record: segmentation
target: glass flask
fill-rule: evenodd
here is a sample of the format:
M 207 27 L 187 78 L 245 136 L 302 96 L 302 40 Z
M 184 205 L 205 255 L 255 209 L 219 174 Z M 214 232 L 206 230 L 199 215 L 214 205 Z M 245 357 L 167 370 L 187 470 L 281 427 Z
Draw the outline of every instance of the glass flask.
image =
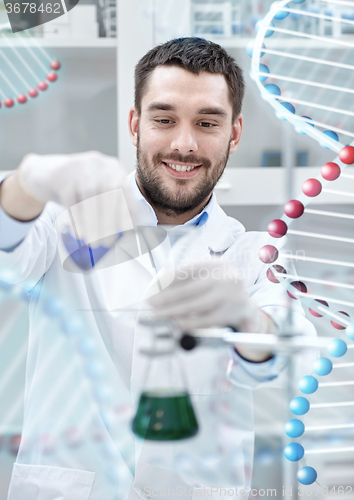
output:
M 180 363 L 176 347 L 176 343 L 170 323 L 158 321 L 151 322 L 153 342 L 152 348 L 141 351 L 148 359 L 147 367 L 144 377 L 144 389 L 140 397 L 137 411 L 132 424 L 132 429 L 135 435 L 145 439 L 159 441 L 180 440 L 194 436 L 198 431 L 198 425 L 191 401 L 187 389 L 183 368 Z

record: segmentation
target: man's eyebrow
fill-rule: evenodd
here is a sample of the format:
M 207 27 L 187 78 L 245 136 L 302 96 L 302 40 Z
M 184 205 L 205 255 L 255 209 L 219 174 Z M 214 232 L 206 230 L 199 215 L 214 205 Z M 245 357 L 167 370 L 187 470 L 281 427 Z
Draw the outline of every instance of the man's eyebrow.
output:
M 227 117 L 227 112 L 221 107 L 210 107 L 206 108 L 198 109 L 197 114 L 216 115 L 220 115 L 226 117 Z
M 152 102 L 148 107 L 147 110 L 148 112 L 153 111 L 159 110 L 168 111 L 176 111 L 176 109 L 173 105 L 165 103 L 156 102 Z
M 198 116 L 199 115 L 201 114 L 206 115 L 217 115 L 221 116 L 226 117 L 228 116 L 226 111 L 221 107 L 215 106 L 212 107 L 202 108 L 197 111 Z M 176 111 L 176 107 L 170 104 L 159 102 L 153 102 L 148 106 L 147 110 L 148 112 L 161 110 L 164 111 Z

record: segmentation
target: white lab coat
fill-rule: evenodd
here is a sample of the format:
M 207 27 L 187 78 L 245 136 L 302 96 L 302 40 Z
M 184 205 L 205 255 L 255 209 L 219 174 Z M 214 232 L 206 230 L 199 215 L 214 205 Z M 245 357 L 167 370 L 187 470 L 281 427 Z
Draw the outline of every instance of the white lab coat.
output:
M 49 203 L 24 240 L 11 252 L 0 251 L 0 277 L 30 290 L 30 332 L 27 368 L 23 438 L 13 472 L 8 500 L 130 500 L 158 496 L 210 495 L 203 488 L 216 487 L 250 489 L 254 443 L 252 389 L 281 371 L 283 361 L 278 357 L 259 366 L 244 362 L 227 348 L 212 349 L 203 347 L 180 354 L 200 429 L 195 437 L 179 442 L 154 443 L 134 438 L 130 430 L 132 416 L 142 388 L 146 360 L 139 350 L 150 334 L 137 320 L 146 313 L 146 298 L 156 284 L 155 273 L 148 255 L 117 264 L 110 260 L 107 266 L 85 275 L 63 269 L 63 249 L 54 224 L 59 228 L 65 214 L 62 207 Z M 287 301 L 284 287 L 269 282 L 265 276 L 267 267 L 258 260 L 257 251 L 269 239 L 266 233 L 246 232 L 238 221 L 225 215 L 214 197 L 207 208 L 209 216 L 207 222 L 197 229 L 185 249 L 188 259 L 210 259 L 213 254 L 222 254 L 243 272 L 246 289 L 260 307 L 277 321 L 284 313 Z M 72 314 L 85 326 L 80 335 L 63 333 L 62 320 L 44 313 L 48 298 L 58 296 L 64 305 L 66 315 Z M 130 177 L 146 224 L 156 224 L 154 213 L 138 191 L 133 177 Z M 312 325 L 305 319 L 300 305 L 296 303 L 295 322 L 304 333 L 315 334 Z M 183 238 L 173 245 L 168 259 L 176 264 L 183 253 L 178 251 L 183 247 Z M 83 341 L 82 333 L 94 342 L 94 349 Z M 161 269 L 165 266 L 160 253 L 155 255 Z M 101 260 L 112 258 L 113 251 Z M 79 433 L 78 441 L 69 438 Z

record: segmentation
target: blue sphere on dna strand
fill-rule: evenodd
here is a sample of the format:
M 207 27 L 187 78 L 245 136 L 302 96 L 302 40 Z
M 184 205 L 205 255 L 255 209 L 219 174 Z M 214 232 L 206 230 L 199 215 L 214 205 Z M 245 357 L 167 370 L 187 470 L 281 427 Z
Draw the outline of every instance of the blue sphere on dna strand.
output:
M 297 478 L 300 483 L 305 485 L 309 485 L 315 482 L 317 478 L 317 473 L 315 469 L 311 467 L 307 466 L 305 466 L 299 470 L 297 474 Z
M 302 459 L 304 455 L 304 449 L 302 445 L 298 443 L 291 443 L 285 448 L 284 453 L 285 456 L 288 460 L 293 461 L 298 461 Z
M 285 431 L 288 436 L 293 438 L 297 438 L 301 436 L 304 432 L 305 431 L 305 427 L 302 421 L 297 419 L 291 419 L 286 423 L 285 427 Z
M 352 289 L 353 291 L 352 224 L 354 217 L 350 209 L 354 190 L 354 106 L 352 82 L 354 68 L 351 55 L 354 47 L 353 38 L 345 38 L 352 28 L 348 22 L 354 12 L 351 5 L 343 6 L 343 15 L 337 14 L 335 2 L 329 2 L 324 10 L 322 2 L 302 0 L 283 1 L 273 3 L 263 20 L 259 22 L 251 62 L 253 79 L 261 95 L 280 120 L 287 120 L 301 136 L 305 135 L 327 151 L 326 155 L 318 148 L 318 176 L 314 172 L 302 181 L 302 190 L 284 205 L 284 212 L 268 224 L 269 239 L 266 245 L 269 257 L 267 262 L 265 249 L 259 254 L 262 261 L 269 264 L 267 277 L 276 286 L 284 286 L 292 300 L 300 300 L 313 322 L 318 332 L 323 332 L 323 324 L 329 338 L 327 347 L 298 382 L 299 395 L 291 399 L 290 412 L 303 418 L 290 420 L 285 428 L 286 435 L 300 440 L 305 451 L 301 461 L 306 465 L 298 470 L 297 479 L 302 485 L 311 485 L 317 481 L 317 470 L 305 462 L 327 452 L 329 456 L 350 456 L 351 448 L 344 444 L 353 426 L 346 411 L 352 403 L 350 393 L 345 392 L 352 382 L 350 370 L 354 363 L 340 359 L 350 354 L 354 337 Z M 281 249 L 282 239 L 286 236 L 290 247 L 303 249 L 303 255 L 288 255 L 289 263 L 296 263 L 297 273 L 289 270 L 283 262 L 281 270 L 277 260 L 286 256 Z M 292 462 L 291 449 L 300 449 L 292 443 L 286 446 L 285 457 Z M 329 444 L 317 449 L 311 437 L 320 434 L 319 442 Z M 260 57 L 270 72 L 260 71 Z M 337 448 L 330 439 L 331 434 L 342 444 Z M 336 412 L 336 422 L 331 422 L 331 411 Z M 258 73 L 267 78 L 263 83 L 258 77 Z M 339 50 L 343 58 L 339 61 Z
M 320 376 L 325 376 L 330 374 L 333 368 L 333 364 L 332 363 L 329 359 L 325 357 L 321 357 L 316 360 L 313 366 L 313 370 L 316 374 Z
M 310 409 L 310 405 L 309 400 L 305 398 L 300 396 L 292 399 L 289 406 L 292 413 L 296 415 L 302 415 L 306 414 L 309 410 Z
M 310 375 L 308 375 L 301 378 L 298 384 L 300 391 L 306 394 L 311 394 L 315 392 L 318 388 L 318 382 L 316 378 Z

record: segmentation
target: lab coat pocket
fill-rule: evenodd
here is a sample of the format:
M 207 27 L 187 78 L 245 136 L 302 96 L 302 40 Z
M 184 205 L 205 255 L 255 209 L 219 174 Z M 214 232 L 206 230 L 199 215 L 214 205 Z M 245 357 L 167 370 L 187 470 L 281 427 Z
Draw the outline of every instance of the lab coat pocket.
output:
M 8 497 L 8 500 L 88 500 L 90 495 L 95 476 L 94 472 L 56 467 L 32 465 L 14 464 Z

